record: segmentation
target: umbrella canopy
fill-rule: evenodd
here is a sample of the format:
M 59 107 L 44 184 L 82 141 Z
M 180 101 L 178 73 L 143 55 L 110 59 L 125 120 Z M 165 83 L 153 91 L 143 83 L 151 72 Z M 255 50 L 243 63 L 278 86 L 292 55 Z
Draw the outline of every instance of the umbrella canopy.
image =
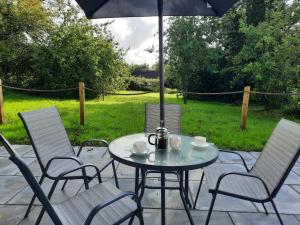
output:
M 159 56 L 160 78 L 160 126 L 164 128 L 164 84 L 163 67 L 164 63 L 163 52 L 163 16 L 217 16 L 221 17 L 223 15 L 234 5 L 237 0 L 76 0 L 77 2 L 83 10 L 87 18 L 91 19 L 104 18 L 136 17 L 143 17 L 158 16 L 159 18 L 158 22 L 159 28 Z
M 92 19 L 101 18 L 108 18 L 131 17 L 140 17 L 159 16 L 158 7 L 160 1 L 156 0 L 76 0 L 83 10 L 88 18 Z M 160 0 L 163 6 L 162 16 L 197 16 L 199 15 L 204 16 L 222 16 L 226 11 L 232 7 L 237 0 Z

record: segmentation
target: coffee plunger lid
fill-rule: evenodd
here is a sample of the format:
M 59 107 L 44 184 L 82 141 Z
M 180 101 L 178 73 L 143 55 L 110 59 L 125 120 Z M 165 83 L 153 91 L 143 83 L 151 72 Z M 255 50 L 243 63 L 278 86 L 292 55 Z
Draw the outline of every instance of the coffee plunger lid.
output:
M 158 127 L 157 126 L 156 131 L 162 131 L 167 132 L 168 131 L 167 128 L 163 127 Z

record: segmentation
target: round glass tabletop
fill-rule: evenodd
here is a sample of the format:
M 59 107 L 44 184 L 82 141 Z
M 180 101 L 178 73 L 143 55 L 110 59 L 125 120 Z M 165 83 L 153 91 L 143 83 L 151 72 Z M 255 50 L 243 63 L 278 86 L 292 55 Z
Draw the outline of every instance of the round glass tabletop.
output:
M 193 137 L 181 135 L 177 135 L 181 137 L 181 146 L 179 150 L 174 150 L 169 147 L 167 150 L 155 150 L 155 146 L 148 144 L 148 134 L 142 133 L 138 133 L 140 134 L 135 134 L 121 137 L 111 142 L 109 146 L 109 150 L 112 157 L 116 160 L 127 165 L 135 167 L 147 169 L 164 170 L 168 170 L 172 171 L 177 170 L 188 170 L 201 168 L 209 165 L 216 161 L 218 157 L 219 153 L 218 148 L 214 144 L 210 144 L 206 147 L 202 148 L 195 147 L 192 145 Z M 138 141 L 144 141 L 147 145 L 148 154 L 142 155 L 144 156 L 139 156 L 132 154 L 133 150 L 133 144 Z

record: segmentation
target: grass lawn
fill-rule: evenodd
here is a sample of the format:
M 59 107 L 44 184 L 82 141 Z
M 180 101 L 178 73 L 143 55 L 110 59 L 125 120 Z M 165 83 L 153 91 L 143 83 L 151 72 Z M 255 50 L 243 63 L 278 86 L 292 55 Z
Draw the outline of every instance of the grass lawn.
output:
M 60 113 L 70 138 L 74 144 L 89 138 L 102 138 L 110 141 L 121 136 L 132 133 L 143 132 L 144 120 L 144 103 L 149 102 L 158 102 L 158 94 L 150 94 L 134 96 L 106 96 L 105 101 L 95 100 L 90 100 L 86 102 L 86 123 L 84 127 L 79 126 L 79 102 L 76 100 L 65 100 L 50 98 L 45 98 L 18 93 L 5 90 L 4 97 L 4 104 L 6 123 L 0 127 L 0 132 L 4 134 L 12 143 L 29 143 L 25 131 L 21 122 L 17 115 L 18 112 L 31 110 L 45 107 L 56 106 Z M 262 107 L 255 107 L 250 105 L 250 110 L 248 114 L 247 130 L 243 131 L 239 130 L 241 106 L 235 106 L 227 104 L 215 102 L 210 102 L 188 101 L 188 105 L 184 105 L 182 100 L 178 100 L 175 95 L 166 95 L 166 103 L 176 103 L 182 105 L 183 110 L 182 133 L 190 135 L 200 135 L 205 136 L 212 142 L 223 148 L 236 149 L 249 151 L 254 150 L 260 151 L 277 123 L 283 115 L 278 112 L 270 112 L 264 111 Z M 300 122 L 300 118 L 288 118 Z

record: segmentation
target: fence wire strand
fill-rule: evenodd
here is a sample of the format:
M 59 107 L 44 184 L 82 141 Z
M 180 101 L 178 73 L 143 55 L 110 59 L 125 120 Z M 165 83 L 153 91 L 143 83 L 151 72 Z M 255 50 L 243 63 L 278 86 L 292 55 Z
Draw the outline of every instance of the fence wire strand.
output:
M 30 92 L 58 92 L 69 91 L 78 90 L 79 88 L 78 87 L 59 89 L 54 90 L 48 89 L 29 89 L 4 85 L 2 84 L 1 86 L 7 89 Z M 172 91 L 167 91 L 164 93 L 169 94 L 179 94 L 183 95 L 187 94 L 200 95 L 231 95 L 240 94 L 244 93 L 244 91 L 240 91 L 222 92 L 208 93 L 210 92 L 192 92 Z M 276 93 L 268 92 L 254 91 L 249 92 L 252 94 L 264 95 L 285 96 L 300 96 L 300 93 Z M 143 95 L 151 93 L 155 93 L 157 92 L 146 91 L 148 92 L 132 93 L 116 93 L 108 92 L 110 93 L 105 93 L 105 95 L 117 95 L 121 96 L 122 95 L 126 96 Z M 102 92 L 91 88 L 85 87 L 85 90 L 90 91 L 95 93 L 104 94 Z
M 71 88 L 59 89 L 54 90 L 48 89 L 50 90 L 44 89 L 46 90 L 38 89 L 30 89 L 15 87 L 10 86 L 6 85 L 0 85 L 3 87 L 8 89 L 21 91 L 32 92 L 58 92 L 67 91 L 78 90 L 78 87 Z

